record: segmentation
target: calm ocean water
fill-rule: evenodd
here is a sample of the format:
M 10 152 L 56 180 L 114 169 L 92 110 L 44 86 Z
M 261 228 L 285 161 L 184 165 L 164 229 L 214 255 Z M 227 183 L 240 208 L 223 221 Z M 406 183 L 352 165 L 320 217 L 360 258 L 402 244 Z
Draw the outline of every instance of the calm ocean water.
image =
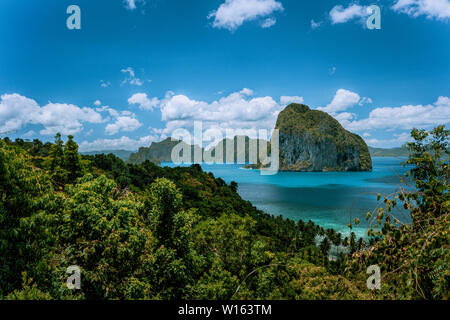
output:
M 251 201 L 258 208 L 268 213 L 284 216 L 294 220 L 311 220 L 321 226 L 334 229 L 346 235 L 350 232 L 347 224 L 356 218 L 361 218 L 362 224 L 352 230 L 359 236 L 364 236 L 366 229 L 365 216 L 368 211 L 372 211 L 378 204 L 376 197 L 377 193 L 388 194 L 398 189 L 401 184 L 400 179 L 408 169 L 400 165 L 405 159 L 374 157 L 373 162 L 373 172 L 355 172 L 293 173 L 281 172 L 272 176 L 262 176 L 258 170 L 243 169 L 241 165 L 234 164 L 230 165 L 212 165 L 202 164 L 203 171 L 212 172 L 216 177 L 220 177 L 228 183 L 235 180 L 239 185 L 239 193 L 243 199 Z M 401 209 L 395 209 L 394 214 L 402 221 L 408 221 L 408 213 Z M 163 166 L 175 166 L 170 163 L 162 163 Z

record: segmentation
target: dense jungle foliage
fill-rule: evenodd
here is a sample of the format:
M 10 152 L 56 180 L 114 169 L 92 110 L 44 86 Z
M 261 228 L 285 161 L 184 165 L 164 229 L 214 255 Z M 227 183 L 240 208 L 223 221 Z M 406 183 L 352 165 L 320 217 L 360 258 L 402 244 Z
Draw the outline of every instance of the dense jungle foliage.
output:
M 311 222 L 294 221 L 264 213 L 239 196 L 236 183 L 226 184 L 223 180 L 203 171 L 199 165 L 183 168 L 164 168 L 147 161 L 141 164 L 128 164 L 113 155 L 81 156 L 72 136 L 64 143 L 60 134 L 56 135 L 54 143 L 20 140 L 0 139 L 0 298 L 5 299 L 441 299 L 448 298 L 449 280 L 448 262 L 449 254 L 448 131 L 440 126 L 430 136 L 424 131 L 412 131 L 416 141 L 409 146 L 413 153 L 409 161 L 416 166 L 410 173 L 417 186 L 384 198 L 387 210 L 380 209 L 373 214 L 380 224 L 371 230 L 369 239 L 356 239 L 354 233 L 346 239 L 333 230 L 325 230 Z M 383 277 L 381 290 L 371 291 L 366 287 L 366 268 L 372 264 L 379 264 Z M 413 224 L 406 225 L 392 219 L 387 212 L 398 202 L 403 202 L 413 217 Z M 69 290 L 66 283 L 68 267 L 74 265 L 81 269 L 81 290 Z

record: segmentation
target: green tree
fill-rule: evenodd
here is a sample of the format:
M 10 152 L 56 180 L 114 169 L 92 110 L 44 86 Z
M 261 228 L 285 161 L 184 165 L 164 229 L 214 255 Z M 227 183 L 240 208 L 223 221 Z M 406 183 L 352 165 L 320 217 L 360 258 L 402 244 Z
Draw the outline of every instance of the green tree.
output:
M 241 217 L 237 215 L 224 213 L 218 219 L 208 219 L 199 223 L 195 230 L 197 246 L 212 260 L 219 260 L 215 263 L 220 263 L 224 269 L 229 271 L 233 274 L 238 276 L 243 277 L 247 271 L 250 254 L 252 246 L 252 240 L 251 236 L 255 225 L 255 221 L 248 217 Z
M 50 165 L 50 170 L 54 170 L 58 167 L 62 168 L 64 165 L 64 143 L 59 132 L 55 135 L 55 139 L 54 143 L 51 148 L 50 153 L 51 160 Z
M 64 147 L 64 168 L 68 173 L 68 179 L 70 183 L 74 183 L 78 177 L 82 176 L 82 165 L 80 156 L 78 153 L 78 146 L 74 140 L 73 141 L 74 137 L 70 134 L 66 143 Z
M 407 144 L 411 154 L 406 163 L 412 166 L 406 175 L 412 179 L 414 186 L 410 186 L 410 182 L 396 194 L 384 197 L 385 210 L 381 207 L 375 212 L 366 215 L 370 222 L 383 227 L 370 229 L 368 234 L 372 237 L 371 246 L 365 250 L 355 253 L 347 269 L 352 270 L 372 264 L 378 264 L 384 272 L 382 293 L 391 297 L 433 299 L 448 299 L 450 290 L 450 230 L 449 226 L 450 202 L 450 196 L 448 180 L 449 176 L 449 131 L 442 125 L 429 132 L 415 129 L 411 133 L 414 141 Z M 411 223 L 400 222 L 393 213 L 392 209 L 397 206 L 399 201 L 403 204 L 403 208 L 410 211 Z
M 44 172 L 33 167 L 30 157 L 24 152 L 11 146 L 7 146 L 4 142 L 0 140 L 0 295 L 21 288 L 22 280 L 22 272 L 28 272 L 29 276 L 35 278 L 39 277 L 37 269 L 39 262 L 46 252 L 48 248 L 54 246 L 54 231 L 48 228 L 53 217 L 48 211 L 49 205 L 53 200 L 53 192 L 49 177 Z
M 55 141 L 50 150 L 50 157 L 47 162 L 52 175 L 55 182 L 60 185 L 66 183 L 67 179 L 67 171 L 65 170 L 64 155 L 64 144 L 61 137 L 60 133 L 55 134 Z
M 192 284 L 196 271 L 196 256 L 191 239 L 192 235 L 192 229 L 194 221 L 193 210 L 186 211 L 182 209 L 182 196 L 180 191 L 172 181 L 164 179 L 157 179 L 146 191 L 144 197 L 144 202 L 143 215 L 148 222 L 155 238 L 155 261 L 152 282 L 159 298 L 164 298 L 169 299 L 190 297 L 189 288 Z
M 350 253 L 352 254 L 358 250 L 356 239 L 356 234 L 353 232 L 351 232 L 349 241 L 349 245 Z
M 58 210 L 57 237 L 57 245 L 48 258 L 49 272 L 47 277 L 52 286 L 52 295 L 59 298 L 70 297 L 78 297 L 76 293 L 69 292 L 64 284 L 67 277 L 66 268 L 71 265 L 80 266 L 82 277 L 82 297 L 90 299 L 140 299 L 152 297 L 151 284 L 151 272 L 154 262 L 153 250 L 155 239 L 140 214 L 142 203 L 132 194 L 123 195 L 118 190 L 115 182 L 103 176 L 96 178 L 89 174 L 80 179 L 78 184 L 68 186 L 65 194 L 60 195 Z
M 113 155 L 79 156 L 72 136 L 65 145 L 57 134 L 55 144 L 21 141 L 7 145 L 0 140 L 0 295 L 9 299 L 268 299 L 340 299 L 361 297 L 357 289 L 341 276 L 337 276 L 339 264 L 325 263 L 327 256 L 322 253 L 316 241 L 318 235 L 326 236 L 328 243 L 338 237 L 336 233 L 319 227 L 312 222 L 298 222 L 264 213 L 240 197 L 235 184 L 227 185 L 224 180 L 215 178 L 213 174 L 203 172 L 199 165 L 183 168 L 165 168 L 146 162 L 139 165 L 127 164 Z M 80 266 L 82 276 L 81 291 L 69 291 L 65 284 L 67 278 L 66 269 L 72 265 Z M 440 265 L 431 276 L 438 282 L 444 266 Z M 77 180 L 83 170 L 86 174 Z
M 320 248 L 323 254 L 327 257 L 328 257 L 328 252 L 331 248 L 331 245 L 329 240 L 326 236 L 322 241 L 320 245 Z

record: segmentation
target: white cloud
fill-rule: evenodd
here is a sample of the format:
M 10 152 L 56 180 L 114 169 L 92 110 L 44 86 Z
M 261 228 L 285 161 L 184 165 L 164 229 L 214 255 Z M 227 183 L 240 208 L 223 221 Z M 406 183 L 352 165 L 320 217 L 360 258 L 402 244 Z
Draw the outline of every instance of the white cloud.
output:
M 134 131 L 143 125 L 133 116 L 118 116 L 115 120 L 115 122 L 107 125 L 105 129 L 105 133 L 108 135 L 112 135 L 117 134 L 119 131 L 130 132 Z
M 337 5 L 333 7 L 329 14 L 331 19 L 332 24 L 346 23 L 347 22 L 356 19 L 361 20 L 361 19 L 370 15 L 367 11 L 367 7 L 356 4 L 352 4 L 345 8 L 341 5 Z
M 127 74 L 129 75 L 123 80 L 122 85 L 127 83 L 132 85 L 141 86 L 143 85 L 143 81 L 140 79 L 136 77 L 134 69 L 130 67 L 121 70 L 122 73 Z
M 344 112 L 334 115 L 334 118 L 340 122 L 347 120 L 351 120 L 355 118 L 357 116 L 353 113 L 345 112 Z
M 245 88 L 241 90 L 240 93 L 241 94 L 247 96 L 252 96 L 254 94 L 253 90 L 246 88 Z
M 91 142 L 85 141 L 81 142 L 79 145 L 80 152 L 98 151 L 117 150 L 119 149 L 124 150 L 136 151 L 140 147 L 148 147 L 153 142 L 158 140 L 158 136 L 154 135 L 148 135 L 138 139 L 134 139 L 124 136 L 120 138 L 114 139 L 98 139 Z
M 111 83 L 103 80 L 100 80 L 100 83 L 101 87 L 106 88 L 111 86 Z
M 450 98 L 449 98 L 445 96 L 440 96 L 436 102 L 435 103 L 436 106 L 441 107 L 450 107 Z
M 363 97 L 359 102 L 358 104 L 361 106 L 365 104 L 372 104 L 373 102 L 373 100 L 372 99 L 367 97 Z
M 114 122 L 108 124 L 105 128 L 105 133 L 108 135 L 114 135 L 122 131 L 126 132 L 130 132 L 134 131 L 142 126 L 142 124 L 136 118 L 135 114 L 127 110 L 122 111 L 118 111 L 107 106 L 103 106 L 100 108 L 96 108 L 96 111 L 101 112 L 106 112 L 111 116 L 107 118 L 106 117 L 105 121 L 111 121 L 111 117 Z
M 358 131 L 378 129 L 400 129 L 409 130 L 413 128 L 430 128 L 442 124 L 446 124 L 450 123 L 450 98 L 441 96 L 435 103 L 426 105 L 407 105 L 399 107 L 387 107 L 377 108 L 371 111 L 368 118 L 364 119 L 351 121 L 345 120 L 341 121 L 343 126 L 352 131 Z
M 25 97 L 18 94 L 5 94 L 1 96 L 0 107 L 0 132 L 6 132 L 15 131 L 20 129 L 24 126 L 29 123 L 33 120 L 33 116 L 39 112 L 40 108 L 36 101 Z
M 36 132 L 32 130 L 29 131 L 22 135 L 22 137 L 27 138 L 32 137 L 36 135 Z
M 147 110 L 151 111 L 160 104 L 160 99 L 156 98 L 149 99 L 146 93 L 137 93 L 128 99 L 128 102 L 130 105 L 135 104 L 139 105 L 139 108 L 143 110 Z
M 423 15 L 430 19 L 446 20 L 450 18 L 450 0 L 397 0 L 395 4 L 391 7 L 394 11 L 408 14 L 409 16 L 416 17 Z
M 183 95 L 175 95 L 162 105 L 162 117 L 164 121 L 191 119 L 214 121 L 225 121 L 238 120 L 255 121 L 266 117 L 268 113 L 279 108 L 279 104 L 275 100 L 270 97 L 266 97 L 248 98 L 253 92 L 248 89 L 243 89 L 242 91 L 233 93 L 209 104 L 206 102 L 193 100 Z
M 295 103 L 302 104 L 304 101 L 303 97 L 295 96 L 282 96 L 281 95 L 280 100 L 281 105 L 287 105 L 291 103 Z
M 338 112 L 346 110 L 360 103 L 364 100 L 364 103 L 371 98 L 365 98 L 361 99 L 361 97 L 356 93 L 343 89 L 339 89 L 336 93 L 330 104 L 325 107 L 320 107 L 316 109 L 324 111 L 333 115 Z
M 38 113 L 34 117 L 32 123 L 42 124 L 45 128 L 39 132 L 43 135 L 52 135 L 59 132 L 65 135 L 74 134 L 80 132 L 83 128 L 82 122 L 95 123 L 101 123 L 102 119 L 101 115 L 92 109 L 87 107 L 81 108 L 72 104 L 50 103 L 40 109 Z
M 133 10 L 137 9 L 137 4 L 140 3 L 143 5 L 145 5 L 145 0 L 123 0 L 123 2 L 125 6 L 125 8 L 129 10 Z
M 100 80 L 100 86 L 104 88 L 110 87 L 111 85 L 111 83 L 107 81 L 103 80 Z
M 214 18 L 213 27 L 226 29 L 233 31 L 240 27 L 244 22 L 266 17 L 277 11 L 283 11 L 284 9 L 281 3 L 275 0 L 225 0 L 225 2 L 220 5 L 219 8 L 208 15 L 208 19 Z M 271 26 L 276 22 L 275 21 L 268 20 L 272 22 Z
M 120 115 L 119 112 L 114 109 L 113 109 L 108 106 L 103 106 L 95 109 L 98 112 L 108 112 L 110 116 L 114 117 L 118 117 Z M 105 123 L 106 122 L 110 120 L 110 118 L 105 119 Z
M 39 132 L 43 135 L 52 135 L 58 132 L 66 135 L 78 133 L 83 129 L 83 123 L 99 123 L 103 121 L 101 115 L 91 108 L 81 108 L 71 104 L 53 103 L 51 102 L 41 108 L 36 101 L 17 94 L 5 94 L 1 96 L 0 109 L 0 132 L 19 130 L 28 124 L 40 124 L 45 128 Z
M 130 77 L 134 78 L 135 77 L 135 73 L 133 68 L 129 67 L 125 69 L 122 69 L 121 72 L 124 73 L 128 73 Z
M 322 25 L 322 21 L 315 22 L 313 19 L 310 22 L 311 26 L 312 27 L 310 28 L 314 30 L 320 27 Z
M 389 148 L 398 147 L 408 142 L 412 141 L 412 138 L 409 132 L 402 132 L 404 133 L 394 134 L 392 139 L 378 139 L 374 138 L 370 139 L 365 139 L 366 143 L 370 146 L 374 147 Z
M 101 105 L 101 101 L 100 100 L 96 100 L 93 104 L 98 107 Z
M 283 105 L 277 102 L 271 96 L 261 97 L 252 97 L 253 93 L 251 89 L 244 89 L 239 92 L 233 93 L 211 103 L 195 100 L 183 95 L 168 94 L 161 104 L 162 120 L 167 122 L 164 134 L 169 136 L 172 131 L 180 128 L 191 129 L 195 120 L 202 121 L 204 129 L 218 128 L 222 130 L 227 129 L 239 129 L 243 130 L 260 129 L 273 129 L 279 112 L 283 109 Z M 283 97 L 283 102 L 303 100 L 301 97 Z
M 135 0 L 124 0 L 125 7 L 130 10 L 132 10 L 136 9 L 136 7 Z
M 268 18 L 262 22 L 261 25 L 262 28 L 269 28 L 276 24 L 276 19 L 274 18 Z

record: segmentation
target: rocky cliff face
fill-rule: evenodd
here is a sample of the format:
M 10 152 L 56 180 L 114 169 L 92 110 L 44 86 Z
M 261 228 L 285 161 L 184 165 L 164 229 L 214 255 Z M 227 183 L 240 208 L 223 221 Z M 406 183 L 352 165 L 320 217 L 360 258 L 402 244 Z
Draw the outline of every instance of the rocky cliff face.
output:
M 253 139 L 246 136 L 235 136 L 233 140 L 229 139 L 225 139 L 221 141 L 212 149 L 208 150 L 212 156 L 215 156 L 216 151 L 223 154 L 223 162 L 226 163 L 228 162 L 226 157 L 229 146 L 232 146 L 231 150 L 233 157 L 230 157 L 234 163 L 238 163 L 241 160 L 246 163 L 251 162 L 252 158 L 250 154 L 250 147 L 252 143 L 256 148 L 256 154 L 252 155 L 254 157 L 259 161 L 260 151 L 260 145 L 265 145 L 265 149 L 263 149 L 264 157 L 267 157 L 267 153 L 270 152 L 270 144 L 268 141 L 261 139 Z
M 370 171 L 372 168 L 372 162 L 367 145 L 361 137 L 345 130 L 338 121 L 323 111 L 311 110 L 307 105 L 291 104 L 284 109 L 279 115 L 276 126 L 279 131 L 280 167 L 280 171 L 303 171 L 308 172 L 319 171 Z

